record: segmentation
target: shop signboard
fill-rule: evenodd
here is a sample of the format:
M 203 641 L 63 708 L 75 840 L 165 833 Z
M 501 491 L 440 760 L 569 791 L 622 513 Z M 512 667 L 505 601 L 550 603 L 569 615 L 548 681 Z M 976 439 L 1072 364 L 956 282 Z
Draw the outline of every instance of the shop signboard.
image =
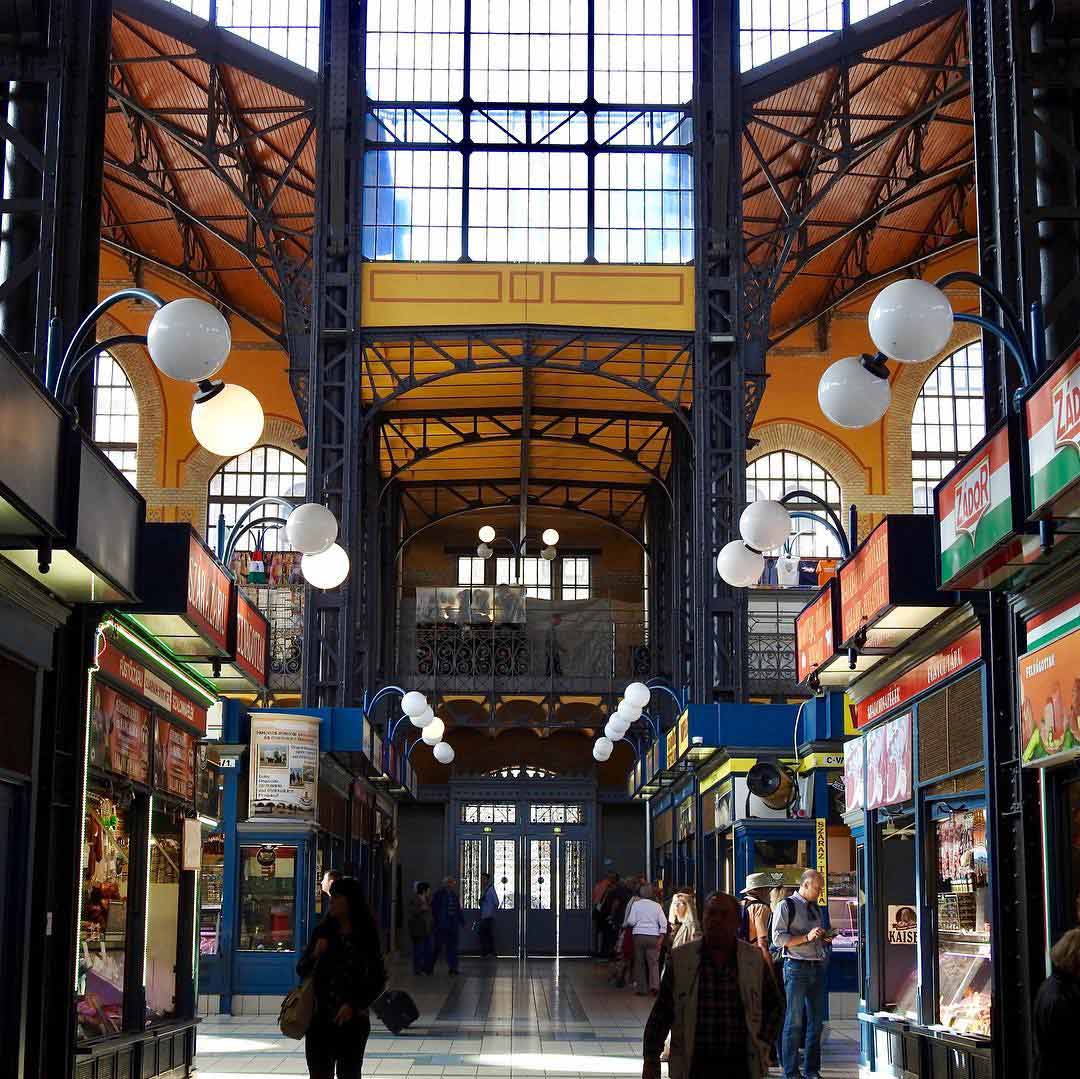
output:
M 148 783 L 150 771 L 151 712 L 139 703 L 95 678 L 93 682 L 89 736 L 88 760 L 91 764 L 142 783 Z
M 269 621 L 263 613 L 240 589 L 236 589 L 236 614 L 233 626 L 235 637 L 232 650 L 237 667 L 257 686 L 266 687 L 269 664 Z
M 1019 705 L 1021 729 L 1022 763 L 1034 767 L 1057 764 L 1080 755 L 1080 630 L 1074 630 L 1020 656 L 1017 662 L 1020 700 Z
M 155 726 L 154 785 L 158 790 L 193 803 L 195 799 L 195 785 L 196 743 L 192 735 L 176 724 L 158 718 Z
M 1018 459 L 1020 437 L 1018 417 L 1011 416 L 1001 422 L 934 488 L 939 576 L 942 587 L 964 590 L 1001 588 L 1013 582 L 1014 578 L 1041 554 L 1038 535 L 1024 535 L 1022 473 Z
M 888 920 L 887 937 L 889 945 L 916 945 L 918 933 L 917 911 L 914 905 L 889 905 L 887 909 Z
M 977 626 L 908 670 L 894 681 L 867 696 L 856 704 L 856 725 L 861 728 L 908 702 L 938 684 L 969 667 L 981 659 L 981 633 Z
M 685 756 L 689 748 L 690 719 L 688 710 L 684 710 L 680 715 L 677 722 L 677 750 L 678 758 L 681 759 Z
M 910 711 L 866 732 L 866 808 L 870 810 L 902 803 L 910 799 L 912 792 L 912 716 Z
M 657 739 L 653 744 L 649 752 L 649 780 L 655 778 L 661 767 L 661 740 Z
M 158 706 L 172 717 L 182 722 L 201 734 L 205 733 L 207 728 L 207 712 L 205 708 L 175 688 L 143 664 L 118 649 L 110 637 L 106 637 L 106 644 L 97 661 L 100 672 L 112 678 Z
M 232 579 L 191 526 L 184 524 L 149 524 L 144 530 L 138 594 L 143 598 L 133 617 L 176 655 L 189 659 L 215 659 L 230 656 L 230 623 L 232 616 Z
M 845 812 L 850 812 L 863 809 L 865 804 L 865 739 L 860 736 L 845 742 L 844 767 Z
M 935 522 L 929 516 L 914 515 L 888 515 L 869 535 L 839 570 L 840 608 L 840 644 L 843 648 L 856 647 L 860 653 L 886 655 L 896 651 L 902 644 L 958 601 L 955 593 L 939 592 L 929 552 L 933 550 Z
M 317 804 L 320 722 L 318 717 L 283 713 L 255 712 L 251 714 L 251 736 L 249 754 L 249 817 L 253 819 L 286 819 L 315 823 L 317 819 Z
M 1041 377 L 1028 395 L 1024 405 L 1025 430 L 1028 461 L 1030 512 L 1032 518 L 1068 518 L 1080 515 L 1080 382 L 1080 348 Z
M 838 653 L 837 611 L 838 595 L 835 578 L 830 578 L 817 594 L 797 616 L 795 622 L 797 682 L 803 683 L 817 671 L 820 680 L 823 670 Z
M 824 907 L 828 906 L 827 823 L 826 818 L 818 817 L 815 821 L 815 867 L 820 874 L 823 882 L 821 892 L 818 899 L 818 905 Z
M 665 737 L 665 766 L 668 770 L 674 768 L 678 759 L 677 732 L 675 728 L 671 728 L 667 733 Z
M 734 795 L 733 786 L 729 783 L 722 787 L 716 794 L 714 808 L 714 830 L 719 831 L 724 830 L 730 826 L 735 819 L 733 799 Z

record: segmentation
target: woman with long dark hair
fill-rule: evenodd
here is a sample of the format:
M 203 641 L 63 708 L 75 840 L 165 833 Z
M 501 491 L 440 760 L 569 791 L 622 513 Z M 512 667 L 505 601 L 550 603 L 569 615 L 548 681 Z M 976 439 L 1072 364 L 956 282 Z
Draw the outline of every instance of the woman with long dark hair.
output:
M 331 885 L 328 916 L 315 929 L 296 970 L 302 978 L 314 973 L 315 1011 L 305 1039 L 305 1050 L 310 1079 L 335 1079 L 335 1068 L 337 1079 L 360 1079 L 365 1048 L 370 1032 L 369 1006 L 378 996 L 388 980 L 374 919 L 357 880 L 344 876 Z

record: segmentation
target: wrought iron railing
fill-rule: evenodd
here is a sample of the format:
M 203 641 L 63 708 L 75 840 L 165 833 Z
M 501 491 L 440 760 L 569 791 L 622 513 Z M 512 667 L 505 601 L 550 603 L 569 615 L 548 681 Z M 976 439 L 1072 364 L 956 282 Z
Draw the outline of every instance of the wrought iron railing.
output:
M 782 591 L 752 591 L 749 597 L 747 617 L 748 690 L 751 695 L 784 696 L 796 694 L 795 629 L 795 618 L 813 593 L 808 589 L 786 589 Z
M 266 616 L 270 625 L 270 661 L 268 681 L 271 691 L 279 693 L 300 693 L 302 688 L 302 673 L 304 586 L 299 570 L 299 553 L 289 552 L 266 552 L 253 563 L 250 552 L 237 552 L 231 567 L 243 592 Z
M 401 683 L 430 693 L 527 693 L 531 694 L 616 693 L 629 681 L 651 675 L 651 652 L 642 606 L 596 600 L 559 602 L 526 600 L 518 621 L 470 620 L 422 616 L 418 622 L 415 601 L 408 599 L 401 604 L 398 639 L 398 667 Z

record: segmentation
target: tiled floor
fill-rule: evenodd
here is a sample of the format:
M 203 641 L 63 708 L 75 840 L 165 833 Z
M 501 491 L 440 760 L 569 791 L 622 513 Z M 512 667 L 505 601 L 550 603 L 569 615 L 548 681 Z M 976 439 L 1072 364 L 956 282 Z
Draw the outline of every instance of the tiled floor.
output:
M 465 960 L 458 978 L 448 978 L 444 971 L 429 978 L 416 978 L 404 968 L 395 969 L 391 984 L 411 993 L 422 1014 L 413 1026 L 395 1038 L 375 1019 L 365 1058 L 364 1075 L 404 1077 L 475 1077 L 479 1079 L 534 1079 L 545 1074 L 564 1079 L 641 1075 L 641 1035 L 652 1001 L 606 984 L 606 965 L 588 960 L 526 962 Z M 307 1075 L 302 1044 L 281 1037 L 274 1016 L 209 1016 L 199 1028 L 198 1079 L 225 1079 L 238 1075 Z M 823 1075 L 832 1079 L 857 1076 L 856 1025 L 852 1020 L 830 1024 L 826 1031 Z

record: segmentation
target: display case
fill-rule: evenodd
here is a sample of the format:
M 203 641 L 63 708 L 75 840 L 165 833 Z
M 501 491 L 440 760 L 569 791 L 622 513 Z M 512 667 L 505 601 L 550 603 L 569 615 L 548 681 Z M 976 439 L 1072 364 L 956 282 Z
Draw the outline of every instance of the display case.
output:
M 219 955 L 224 883 L 224 835 L 216 831 L 206 836 L 203 841 L 200 871 L 200 907 L 199 948 L 200 956 L 214 956 Z
M 240 883 L 240 921 L 239 950 L 288 952 L 296 949 L 296 881 L 297 847 L 268 843 L 257 846 L 243 846 L 240 851 L 241 878 Z
M 985 811 L 980 802 L 961 803 L 953 799 L 935 804 L 931 810 L 936 886 L 934 898 L 937 1025 L 957 1033 L 989 1037 L 991 1020 L 991 941 Z

